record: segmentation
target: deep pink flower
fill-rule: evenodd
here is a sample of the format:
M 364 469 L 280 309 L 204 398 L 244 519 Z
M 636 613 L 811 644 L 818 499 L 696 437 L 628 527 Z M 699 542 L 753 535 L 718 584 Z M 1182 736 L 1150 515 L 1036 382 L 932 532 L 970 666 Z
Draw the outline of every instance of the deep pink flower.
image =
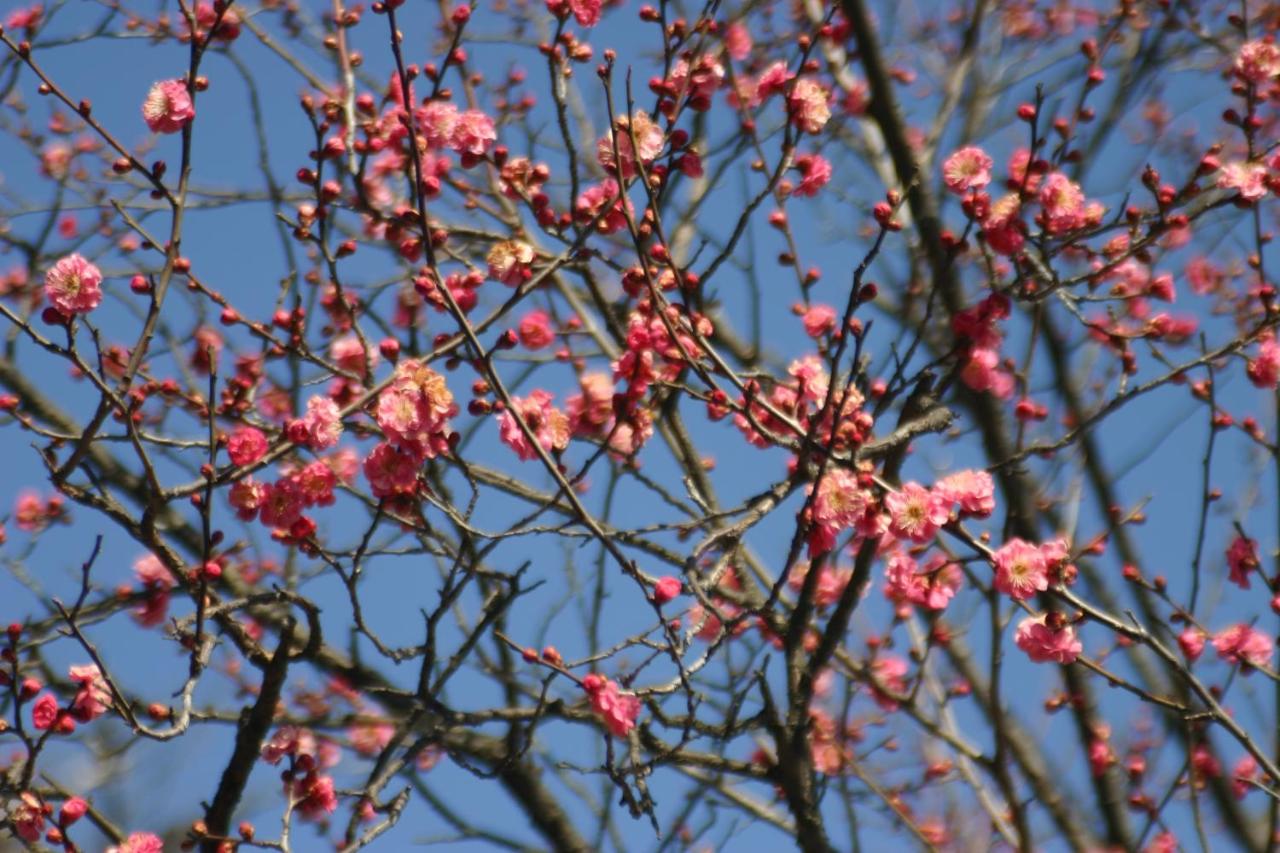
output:
M 1230 663 L 1243 666 L 1243 673 L 1248 676 L 1251 667 L 1265 667 L 1269 665 L 1274 651 L 1274 642 L 1270 636 L 1242 623 L 1222 630 L 1213 636 L 1212 642 L 1219 657 Z
M 678 578 L 671 576 L 664 576 L 655 583 L 654 592 L 654 600 L 659 604 L 664 604 L 672 600 L 680 595 L 682 591 L 682 583 Z
M 1259 567 L 1256 541 L 1238 535 L 1232 542 L 1226 554 L 1230 573 L 1229 580 L 1244 589 L 1250 589 L 1249 573 Z
M 665 137 L 661 127 L 642 110 L 635 110 L 630 117 L 624 115 L 615 120 L 613 132 L 604 134 L 597 142 L 597 160 L 610 178 L 616 179 L 619 168 L 615 166 L 614 149 L 616 145 L 623 180 L 628 181 L 637 175 L 637 160 L 646 167 L 658 157 L 665 145 Z
M 1260 341 L 1258 355 L 1247 363 L 1246 373 L 1253 384 L 1260 388 L 1273 389 L 1280 385 L 1280 344 L 1272 337 L 1268 337 Z
M 504 410 L 499 415 L 500 439 L 513 449 L 521 460 L 535 459 L 537 453 L 527 439 L 511 410 L 519 414 L 542 448 L 549 453 L 563 451 L 568 445 L 570 438 L 570 426 L 568 416 L 552 405 L 553 395 L 539 388 L 524 398 L 511 398 L 511 409 Z
M 528 313 L 521 320 L 518 327 L 518 335 L 523 346 L 531 350 L 538 350 L 548 346 L 554 342 L 555 336 L 551 326 L 550 319 L 545 311 L 536 310 Z
M 195 117 L 195 111 L 193 102 L 185 82 L 180 79 L 172 79 L 155 83 L 150 89 L 142 106 L 143 117 L 152 132 L 161 133 L 176 133 Z
M 832 332 L 836 328 L 837 316 L 835 310 L 830 306 L 823 304 L 814 304 L 807 309 L 802 317 L 802 321 L 807 335 L 815 339 L 819 339 Z
M 486 258 L 490 277 L 509 286 L 518 286 L 532 278 L 531 265 L 536 257 L 532 247 L 525 243 L 515 240 L 506 240 L 493 244 Z
M 830 118 L 829 93 L 821 84 L 812 78 L 802 77 L 796 81 L 788 98 L 788 108 L 791 120 L 796 126 L 806 133 L 815 134 L 820 133 Z
M 1241 198 L 1247 201 L 1256 201 L 1264 197 L 1267 192 L 1266 178 L 1267 174 L 1266 167 L 1260 163 L 1233 162 L 1224 165 L 1217 176 L 1216 184 L 1219 188 L 1234 189 L 1238 191 Z
M 39 697 L 32 706 L 32 723 L 34 728 L 42 731 L 51 728 L 54 724 L 58 715 L 58 703 L 56 697 L 51 693 L 46 692 Z
M 79 722 L 89 722 L 105 713 L 113 702 L 110 690 L 99 668 L 96 664 L 73 666 L 69 669 L 69 678 L 80 686 L 69 708 L 72 714 Z
M 122 844 L 117 847 L 108 848 L 106 853 L 163 853 L 163 840 L 151 832 L 134 832 L 128 836 Z
M 626 736 L 635 726 L 640 707 L 640 700 L 632 694 L 620 692 L 616 683 L 606 678 L 592 674 L 584 677 L 583 684 L 589 695 L 592 709 L 613 736 L 621 738 Z
M 978 146 L 966 146 L 956 151 L 944 161 L 942 169 L 944 182 L 949 191 L 961 195 L 970 190 L 985 188 L 991 180 L 992 159 Z
M 997 590 L 1017 600 L 1024 600 L 1048 588 L 1049 582 L 1045 557 L 1039 548 L 1018 538 L 1013 538 L 993 554 L 993 561 L 996 571 L 994 585 Z
M 1082 651 L 1082 645 L 1076 636 L 1074 628 L 1067 624 L 1056 630 L 1046 626 L 1046 614 L 1035 617 L 1027 617 L 1020 622 L 1015 633 L 1015 643 L 1035 662 L 1056 662 L 1062 664 L 1074 663 Z
M 264 434 L 256 428 L 249 426 L 241 426 L 227 439 L 227 451 L 232 462 L 237 466 L 245 466 L 255 463 L 265 455 L 268 450 L 268 443 Z
M 17 805 L 9 807 L 9 817 L 18 835 L 26 841 L 34 844 L 39 842 L 44 831 L 45 821 L 45 816 L 42 804 L 35 794 L 25 791 L 19 796 Z
M 47 271 L 45 279 L 45 294 L 51 304 L 62 314 L 69 317 L 78 313 L 88 313 L 99 306 L 103 296 L 101 288 L 103 277 L 98 268 L 80 255 L 74 253 L 61 259 Z
M 1205 632 L 1193 627 L 1187 627 L 1177 636 L 1177 641 L 1185 657 L 1190 661 L 1196 661 L 1203 652 L 1206 640 Z
M 936 483 L 934 489 L 948 500 L 957 505 L 962 515 L 979 518 L 988 518 L 995 509 L 994 484 L 990 474 L 985 471 L 969 469 L 954 473 Z
M 65 800 L 59 811 L 58 824 L 61 827 L 66 827 L 72 825 L 86 814 L 88 810 L 88 803 L 83 799 L 79 797 L 72 797 Z
M 833 171 L 830 162 L 819 154 L 805 154 L 797 157 L 794 164 L 801 174 L 801 179 L 799 183 L 793 190 L 794 195 L 804 197 L 813 197 L 830 181 Z
M 306 413 L 301 420 L 307 437 L 307 444 L 313 451 L 321 451 L 336 445 L 342 435 L 343 429 L 339 407 L 330 397 L 322 395 L 314 395 L 308 399 Z
M 950 508 L 945 497 L 914 482 L 908 482 L 898 490 L 885 495 L 884 503 L 890 518 L 889 529 L 892 534 L 898 537 L 908 538 L 917 543 L 927 543 L 936 536 L 937 530 L 948 522 L 950 517 Z
M 1280 74 L 1280 47 L 1270 42 L 1259 39 L 1247 42 L 1242 45 L 1235 60 L 1234 69 L 1242 79 L 1257 84 L 1265 83 Z
M 389 497 L 395 494 L 410 494 L 417 489 L 418 462 L 409 454 L 399 451 L 389 443 L 381 443 L 374 448 L 364 462 L 364 471 L 374 495 L 380 498 Z

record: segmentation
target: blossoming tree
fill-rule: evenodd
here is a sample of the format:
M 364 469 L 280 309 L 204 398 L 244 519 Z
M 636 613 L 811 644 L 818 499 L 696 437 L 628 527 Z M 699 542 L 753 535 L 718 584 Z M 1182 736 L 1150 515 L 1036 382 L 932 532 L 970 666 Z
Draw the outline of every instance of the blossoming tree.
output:
M 293 0 L 54 3 L 10 9 L 1 31 L 0 413 L 7 472 L 0 594 L 0 847 L 76 850 L 396 849 L 429 841 L 515 849 L 875 849 L 1268 850 L 1280 843 L 1280 676 L 1274 657 L 1280 599 L 1280 345 L 1272 241 L 1280 187 L 1280 13 L 1259 2 L 727 2 L 300 3 Z

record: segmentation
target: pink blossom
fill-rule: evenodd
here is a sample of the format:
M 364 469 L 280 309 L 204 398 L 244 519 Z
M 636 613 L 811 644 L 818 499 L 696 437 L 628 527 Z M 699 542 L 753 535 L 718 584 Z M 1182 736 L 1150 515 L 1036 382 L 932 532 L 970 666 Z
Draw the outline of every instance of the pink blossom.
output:
M 1055 172 L 1046 178 L 1039 195 L 1039 200 L 1044 212 L 1044 222 L 1047 231 L 1052 234 L 1060 234 L 1080 228 L 1086 224 L 1085 198 L 1082 189 L 1064 174 Z
M 692 65 L 688 60 L 680 59 L 672 69 L 668 81 L 679 97 L 688 97 L 696 108 L 704 108 L 709 105 L 711 98 L 723 83 L 726 75 L 723 65 L 711 54 L 701 54 Z
M 88 812 L 89 804 L 82 798 L 72 796 L 65 801 L 59 809 L 58 826 L 65 827 L 72 825 Z
M 963 583 L 963 574 L 958 566 L 941 555 L 932 556 L 924 567 L 920 568 L 912 557 L 903 551 L 895 550 L 890 556 L 886 565 L 884 594 L 890 601 L 913 604 L 934 611 L 945 609 Z
M 337 809 L 337 800 L 333 779 L 329 776 L 312 772 L 288 785 L 288 793 L 295 803 L 295 807 L 304 819 L 317 820 Z
M 506 240 L 493 244 L 486 258 L 490 278 L 511 286 L 518 286 L 532 278 L 531 265 L 536 257 L 533 248 L 527 244 L 516 240 Z
M 983 234 L 990 248 L 998 254 L 1009 256 L 1016 254 L 1021 250 L 1025 241 L 1019 217 L 1020 203 L 1017 195 L 1011 193 L 992 204 L 989 212 L 982 224 Z
M 574 208 L 575 219 L 582 225 L 588 225 L 594 222 L 596 231 L 602 234 L 613 234 L 625 228 L 627 223 L 626 213 L 633 210 L 630 200 L 619 195 L 617 182 L 611 178 L 602 182 L 585 188 L 575 201 Z
M 665 143 L 665 137 L 660 126 L 642 110 L 637 110 L 630 116 L 621 116 L 615 121 L 613 133 L 605 133 L 597 143 L 597 160 L 611 178 L 616 178 L 620 166 L 623 180 L 627 182 L 637 175 L 637 158 L 641 165 L 648 166 L 660 155 Z M 615 167 L 614 149 L 615 144 L 619 162 Z
M 837 468 L 826 472 L 817 487 L 817 493 L 813 503 L 813 524 L 809 538 L 810 555 L 830 550 L 834 547 L 836 536 L 842 531 L 864 522 L 865 517 L 874 505 L 872 496 L 859 485 L 856 475 L 844 469 Z
M 555 338 L 547 312 L 536 310 L 528 313 L 521 320 L 518 327 L 518 335 L 522 344 L 529 350 L 538 350 L 546 347 L 554 342 Z
M 121 845 L 107 849 L 106 853 L 163 853 L 163 842 L 161 838 L 150 832 L 134 832 L 129 835 Z
M 42 804 L 35 794 L 24 791 L 19 797 L 16 806 L 8 806 L 8 816 L 19 836 L 26 841 L 35 844 L 39 842 L 44 831 L 45 821 L 45 816 Z
M 306 413 L 301 420 L 307 439 L 307 444 L 313 451 L 321 451 L 337 445 L 343 431 L 340 409 L 330 397 L 322 395 L 313 395 L 308 400 Z
M 450 148 L 465 156 L 482 157 L 497 139 L 493 121 L 487 114 L 479 110 L 468 110 L 458 115 L 450 136 Z M 464 160 L 463 166 L 468 165 Z
M 1230 571 L 1229 580 L 1244 589 L 1250 589 L 1249 573 L 1259 567 L 1256 541 L 1238 535 L 1229 547 L 1226 555 Z
M 1088 751 L 1088 756 L 1092 773 L 1096 778 L 1105 775 L 1107 769 L 1117 762 L 1114 752 L 1105 738 L 1097 737 L 1091 741 Z
M 961 372 L 961 380 L 972 390 L 989 392 L 998 398 L 1005 399 L 1012 394 L 1014 386 L 1013 377 L 1001 367 L 999 353 L 995 350 L 979 347 L 970 351 L 968 359 Z
M 414 114 L 418 129 L 425 137 L 430 148 L 438 149 L 452 146 L 455 131 L 459 118 L 458 108 L 452 103 L 447 101 L 433 100 L 417 109 Z
M 384 442 L 376 446 L 369 454 L 364 464 L 364 471 L 374 495 L 380 498 L 390 497 L 395 494 L 410 494 L 417 488 L 418 464 L 411 455 L 399 451 L 389 443 Z
M 1220 171 L 1216 183 L 1219 188 L 1234 189 L 1238 191 L 1241 198 L 1251 202 L 1263 198 L 1267 192 L 1266 178 L 1267 174 L 1266 167 L 1260 163 L 1233 162 L 1224 165 Z
M 5 19 L 4 28 L 11 31 L 22 29 L 27 30 L 29 34 L 37 28 L 42 18 L 44 9 L 42 4 L 37 3 L 29 6 L 16 9 Z
M 227 440 L 227 452 L 233 464 L 241 467 L 253 464 L 262 458 L 268 452 L 268 443 L 264 434 L 256 428 L 249 426 L 240 426 Z
M 738 20 L 725 27 L 723 38 L 726 50 L 731 59 L 740 62 L 750 54 L 753 44 L 751 35 L 747 27 Z
M 99 668 L 96 664 L 73 666 L 69 669 L 69 678 L 80 686 L 69 708 L 72 714 L 79 722 L 89 722 L 105 713 L 113 703 L 110 690 Z
M 63 315 L 69 317 L 78 313 L 88 313 L 99 306 L 103 296 L 101 288 L 103 277 L 98 268 L 80 255 L 74 253 L 61 259 L 47 271 L 45 279 L 45 295 L 53 306 Z
M 245 521 L 253 520 L 267 500 L 270 493 L 270 487 L 250 477 L 246 477 L 234 482 L 228 491 L 228 500 L 230 504 L 236 511 L 238 518 Z
M 1046 562 L 1043 552 L 1037 547 L 1019 538 L 1014 538 L 997 550 L 992 557 L 996 571 L 994 584 L 996 589 L 1016 600 L 1025 600 L 1037 592 L 1045 591 L 1049 584 Z
M 1073 627 L 1065 625 L 1055 630 L 1046 625 L 1047 614 L 1034 617 L 1027 617 L 1020 622 L 1015 633 L 1015 641 L 1018 647 L 1026 653 L 1033 662 L 1056 662 L 1062 664 L 1069 664 L 1075 661 L 1082 651 L 1082 645 L 1077 638 Z
M 835 328 L 837 319 L 835 310 L 830 306 L 822 304 L 816 304 L 810 306 L 805 312 L 802 319 L 806 334 L 815 339 L 819 339 L 832 332 Z
M 540 446 L 549 453 L 563 451 L 568 445 L 570 437 L 569 418 L 552 404 L 553 395 L 539 388 L 524 398 L 511 398 L 511 408 L 503 411 L 499 414 L 500 439 L 513 449 L 521 460 L 529 460 L 535 458 L 537 454 L 521 429 L 511 409 L 524 421 Z
M 457 413 L 457 407 L 442 375 L 415 359 L 405 359 L 397 365 L 392 384 L 380 394 L 375 414 L 376 419 L 391 445 L 410 453 L 418 462 L 448 450 L 448 419 Z
M 811 602 L 819 608 L 828 607 L 838 602 L 852 577 L 852 571 L 847 569 L 838 569 L 824 564 L 818 571 L 818 575 L 813 588 Z M 787 583 L 798 595 L 803 591 L 808 574 L 813 570 L 809 562 L 800 562 L 793 566 L 788 574 Z
M 655 584 L 653 596 L 655 601 L 659 604 L 664 604 L 676 598 L 681 594 L 683 587 L 682 583 L 679 578 L 672 576 L 665 576 L 658 579 Z
M 793 190 L 794 195 L 804 197 L 814 197 L 829 182 L 832 176 L 832 166 L 826 158 L 818 154 L 805 154 L 797 157 L 795 161 L 795 167 L 801 172 L 801 179 L 799 183 Z
M 950 509 L 945 497 L 914 482 L 908 482 L 899 489 L 886 495 L 884 502 L 890 517 L 889 531 L 897 537 L 908 538 L 917 543 L 927 543 L 936 536 L 937 530 L 949 521 Z
M 334 500 L 333 490 L 336 485 L 337 477 L 332 467 L 323 460 L 314 460 L 294 475 L 293 479 L 302 492 L 304 500 L 308 506 L 328 506 L 333 504 Z
M 572 395 L 566 399 L 566 412 L 569 418 L 571 431 L 574 436 L 592 436 L 608 432 L 607 427 L 613 419 L 613 408 L 614 386 L 613 381 L 605 374 L 596 372 L 586 373 L 579 377 L 579 383 L 582 393 Z
M 32 707 L 32 724 L 35 729 L 43 731 L 52 727 L 57 719 L 59 711 L 57 699 L 52 693 L 43 693 L 35 702 Z
M 1231 775 L 1231 786 L 1233 795 L 1238 799 L 1242 799 L 1255 787 L 1250 783 L 1258 778 L 1258 765 L 1255 759 L 1250 755 L 1243 755 L 1233 768 Z
M 334 339 L 329 348 L 330 357 L 340 368 L 362 378 L 367 378 L 366 361 L 366 351 L 358 336 L 353 333 L 343 337 Z M 376 367 L 381 357 L 376 348 L 368 350 L 367 359 L 369 367 Z
M 305 499 L 299 486 L 291 479 L 285 477 L 270 486 L 265 500 L 260 507 L 260 517 L 263 524 L 278 529 L 287 529 L 300 519 L 305 505 Z
M 820 133 L 830 118 L 829 93 L 821 84 L 812 78 L 802 77 L 796 81 L 788 98 L 788 109 L 791 120 L 801 131 L 812 134 Z
M 180 79 L 173 79 L 155 83 L 150 89 L 142 106 L 142 114 L 147 125 L 152 132 L 169 134 L 180 131 L 195 115 L 194 105 L 186 83 Z
M 960 513 L 964 516 L 979 518 L 988 518 L 995 509 L 994 484 L 989 472 L 980 470 L 968 469 L 952 474 L 935 484 L 935 491 L 944 496 L 948 501 L 958 505 Z
M 898 709 L 899 703 L 894 696 L 907 693 L 905 677 L 909 669 L 907 661 L 899 656 L 890 654 L 882 654 L 873 661 L 870 668 L 873 679 L 871 686 L 872 698 L 883 710 L 890 711 Z
M 1274 651 L 1274 642 L 1270 636 L 1242 623 L 1222 630 L 1213 636 L 1212 641 L 1219 658 L 1244 667 L 1244 674 L 1249 674 L 1249 667 L 1265 667 L 1269 665 Z
M 942 170 L 945 185 L 949 191 L 961 195 L 971 190 L 981 190 L 990 183 L 993 160 L 978 146 L 967 146 L 959 149 L 944 161 Z
M 1258 388 L 1273 389 L 1280 385 L 1280 344 L 1272 337 L 1268 337 L 1260 341 L 1258 355 L 1247 363 L 1246 372 L 1251 382 Z
M 1177 636 L 1177 641 L 1185 657 L 1190 661 L 1196 661 L 1203 652 L 1206 640 L 1205 632 L 1193 627 L 1187 627 Z
M 1234 65 L 1235 72 L 1243 79 L 1258 85 L 1264 83 L 1280 74 L 1280 49 L 1273 42 L 1258 39 L 1244 43 L 1238 52 Z
M 317 766 L 319 746 L 314 734 L 308 729 L 291 725 L 280 726 L 261 749 L 261 755 L 264 761 L 274 766 L 287 756 L 291 757 L 304 769 L 311 769 Z
M 603 4 L 602 0 L 567 0 L 569 6 L 577 23 L 581 26 L 589 28 L 596 26 L 599 22 Z
M 584 677 L 583 686 L 589 695 L 592 710 L 605 725 L 611 734 L 616 737 L 625 737 L 635 726 L 640 707 L 640 700 L 632 694 L 620 692 L 616 683 L 599 675 L 592 674 Z

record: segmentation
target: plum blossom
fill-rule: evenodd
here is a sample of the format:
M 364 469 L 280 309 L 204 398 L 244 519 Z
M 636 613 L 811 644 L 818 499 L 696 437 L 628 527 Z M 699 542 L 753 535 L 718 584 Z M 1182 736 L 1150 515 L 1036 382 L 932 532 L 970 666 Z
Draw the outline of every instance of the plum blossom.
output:
M 1185 657 L 1190 661 L 1195 661 L 1202 655 L 1206 640 L 1206 635 L 1200 629 L 1193 627 L 1187 627 L 1177 636 L 1177 642 Z
M 142 106 L 142 114 L 147 125 L 152 132 L 171 134 L 179 131 L 195 117 L 194 105 L 186 83 L 180 79 L 173 79 L 155 83 L 150 89 Z
M 1247 42 L 1242 45 L 1236 57 L 1233 69 L 1241 78 L 1255 84 L 1265 83 L 1280 74 L 1280 47 L 1269 41 L 1259 39 Z
M 264 434 L 255 427 L 247 426 L 240 426 L 227 440 L 227 452 L 233 464 L 239 467 L 250 465 L 261 459 L 266 453 L 268 449 L 268 443 Z
M 43 805 L 34 793 L 24 791 L 18 798 L 17 803 L 8 807 L 8 817 L 20 838 L 35 845 L 39 842 L 44 831 L 45 821 L 45 815 Z
M 1213 636 L 1212 642 L 1219 658 L 1244 667 L 1244 674 L 1248 675 L 1251 667 L 1265 667 L 1269 665 L 1274 651 L 1274 642 L 1270 636 L 1242 623 L 1222 630 Z
M 1280 344 L 1272 337 L 1268 337 L 1260 341 L 1258 355 L 1247 362 L 1246 372 L 1249 379 L 1257 387 L 1267 389 L 1273 389 L 1280 385 Z
M 843 468 L 827 471 L 818 485 L 812 508 L 813 522 L 809 537 L 810 557 L 817 553 L 831 550 L 834 546 L 836 537 L 840 532 L 856 525 L 864 524 L 867 515 L 874 505 L 874 500 L 868 491 L 859 484 L 857 476 Z
M 528 313 L 520 321 L 517 332 L 522 345 L 531 350 L 537 350 L 547 347 L 556 339 L 550 323 L 550 319 L 545 311 L 536 310 Z
M 995 509 L 994 490 L 994 483 L 989 473 L 981 470 L 967 469 L 950 475 L 935 484 L 934 490 L 945 497 L 950 502 L 957 505 L 962 516 L 981 518 L 988 518 Z
M 1039 195 L 1039 200 L 1044 212 L 1044 222 L 1047 231 L 1052 234 L 1060 234 L 1077 229 L 1086 224 L 1085 196 L 1079 185 L 1072 181 L 1065 174 L 1054 172 L 1045 179 Z
M 385 442 L 376 446 L 366 458 L 363 469 L 375 497 L 384 498 L 397 494 L 410 494 L 417 488 L 418 469 L 419 463 L 408 453 L 399 451 L 392 444 Z
M 981 190 L 990 183 L 993 160 L 978 146 L 967 146 L 959 149 L 943 162 L 943 180 L 948 190 L 955 194 L 962 195 L 971 190 Z
M 588 693 L 592 710 L 605 725 L 611 735 L 621 738 L 626 736 L 635 726 L 640 707 L 640 700 L 633 694 L 620 692 L 616 683 L 611 680 L 595 674 L 589 674 L 583 680 L 583 687 Z
M 98 268 L 76 252 L 61 259 L 46 272 L 44 291 L 51 304 L 63 315 L 69 317 L 78 313 L 87 313 L 98 307 L 102 300 L 101 284 L 104 278 Z
M 548 453 L 563 451 L 568 445 L 570 437 L 570 425 L 568 416 L 552 405 L 553 395 L 538 388 L 524 398 L 511 398 L 512 407 L 499 414 L 500 439 L 513 449 L 521 460 L 527 461 L 536 457 L 537 453 L 529 442 L 511 410 L 515 411 L 528 427 L 540 446 Z
M 465 158 L 469 156 L 478 158 L 483 156 L 496 140 L 497 136 L 493 121 L 487 114 L 479 110 L 468 110 L 459 114 L 453 126 L 449 141 L 450 147 L 464 157 L 463 166 L 468 165 Z
M 982 233 L 991 249 L 1001 255 L 1012 256 L 1021 251 L 1025 241 L 1019 214 L 1021 205 L 1017 194 L 1010 193 L 993 203 L 982 223 Z
M 163 853 L 164 848 L 162 839 L 153 833 L 147 832 L 133 832 L 118 846 L 114 846 L 106 849 L 105 853 Z
M 616 178 L 620 167 L 623 180 L 628 181 L 637 176 L 637 158 L 641 165 L 648 166 L 659 156 L 666 142 L 661 128 L 644 110 L 636 110 L 629 116 L 619 116 L 614 123 L 614 132 L 604 134 L 597 143 L 597 161 L 610 177 Z M 616 144 L 619 165 L 615 166 L 614 148 Z
M 306 413 L 301 420 L 307 446 L 316 451 L 324 450 L 336 445 L 341 436 L 343 429 L 339 407 L 331 398 L 321 395 L 313 395 L 308 400 Z
M 937 530 L 948 522 L 950 517 L 950 508 L 945 497 L 914 482 L 908 482 L 899 489 L 886 495 L 884 502 L 889 515 L 889 530 L 894 536 L 908 538 L 917 543 L 927 543 L 936 536 Z
M 1266 178 L 1267 174 L 1266 167 L 1260 163 L 1233 162 L 1224 165 L 1217 176 L 1216 185 L 1220 188 L 1238 190 L 1241 199 L 1252 202 L 1263 198 L 1267 192 Z
M 829 93 L 818 81 L 807 77 L 802 77 L 796 81 L 788 97 L 788 109 L 792 122 L 804 132 L 812 134 L 820 133 L 830 118 Z
M 486 258 L 490 277 L 509 286 L 519 286 L 532 278 L 531 265 L 536 257 L 532 247 L 522 241 L 514 240 L 506 240 L 493 244 Z
M 70 666 L 69 675 L 72 682 L 78 684 L 79 688 L 70 706 L 71 713 L 79 722 L 89 722 L 105 713 L 113 702 L 110 690 L 99 668 L 95 663 L 78 666 Z
M 795 166 L 801 174 L 801 180 L 792 191 L 795 196 L 808 197 L 814 197 L 830 181 L 833 171 L 830 162 L 824 157 L 818 154 L 806 154 L 796 157 Z
M 1045 556 L 1041 549 L 1019 538 L 1014 538 L 997 550 L 992 557 L 996 571 L 994 584 L 996 589 L 1016 600 L 1024 600 L 1048 588 L 1049 580 Z
M 326 814 L 334 812 L 337 807 L 337 799 L 333 780 L 330 776 L 312 772 L 286 785 L 288 793 L 295 803 L 295 807 L 304 819 L 319 820 Z
M 1259 567 L 1257 544 L 1254 540 L 1241 536 L 1237 536 L 1228 548 L 1226 556 L 1230 572 L 1229 578 L 1231 582 L 1236 584 L 1244 589 L 1250 589 L 1249 573 Z
M 831 306 L 823 304 L 813 304 L 806 310 L 802 317 L 802 321 L 807 335 L 812 338 L 819 339 L 831 333 L 836 328 L 837 316 L 835 310 Z
M 1043 614 L 1033 617 L 1027 617 L 1020 622 L 1015 633 L 1015 644 L 1026 653 L 1033 662 L 1056 662 L 1062 664 L 1070 664 L 1078 658 L 1083 648 L 1076 636 L 1074 628 L 1068 624 L 1056 629 L 1047 626 L 1048 614 Z

